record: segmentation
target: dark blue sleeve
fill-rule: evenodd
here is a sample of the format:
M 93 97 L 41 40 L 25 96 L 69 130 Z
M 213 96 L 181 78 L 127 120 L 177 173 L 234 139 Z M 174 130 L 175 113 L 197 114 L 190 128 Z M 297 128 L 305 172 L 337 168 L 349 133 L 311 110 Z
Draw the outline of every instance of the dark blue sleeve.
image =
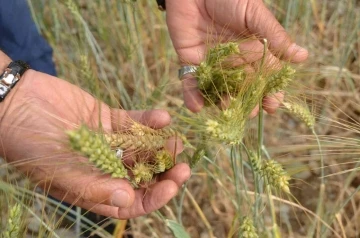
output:
M 8 55 L 8 56 L 14 60 L 22 60 L 27 62 L 33 69 L 56 76 L 55 66 L 52 59 L 52 49 L 38 31 L 34 22 L 31 16 L 30 10 L 26 0 L 0 0 L 0 49 Z

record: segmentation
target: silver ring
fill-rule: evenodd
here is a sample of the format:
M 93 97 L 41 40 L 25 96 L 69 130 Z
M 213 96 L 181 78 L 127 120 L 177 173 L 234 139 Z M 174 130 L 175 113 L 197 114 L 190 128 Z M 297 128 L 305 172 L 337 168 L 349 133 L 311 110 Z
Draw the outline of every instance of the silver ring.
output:
M 191 74 L 196 72 L 197 68 L 196 66 L 188 65 L 186 66 L 182 66 L 178 71 L 178 78 L 181 80 L 183 77 L 184 76 L 187 74 Z

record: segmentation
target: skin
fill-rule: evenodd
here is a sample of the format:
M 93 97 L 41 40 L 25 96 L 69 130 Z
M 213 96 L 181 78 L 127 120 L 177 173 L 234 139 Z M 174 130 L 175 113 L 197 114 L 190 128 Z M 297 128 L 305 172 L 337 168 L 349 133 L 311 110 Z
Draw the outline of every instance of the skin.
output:
M 182 65 L 198 65 L 204 58 L 206 47 L 209 43 L 209 34 L 211 34 L 211 43 L 222 42 L 233 40 L 246 39 L 253 35 L 257 36 L 257 39 L 248 40 L 240 45 L 240 50 L 243 51 L 253 52 L 244 58 L 238 60 L 238 64 L 250 63 L 261 59 L 263 51 L 263 45 L 260 40 L 264 38 L 268 40 L 270 52 L 267 53 L 267 62 L 274 65 L 281 59 L 297 63 L 305 61 L 308 56 L 308 52 L 294 43 L 284 29 L 275 18 L 271 12 L 267 9 L 261 0 L 185 0 L 183 1 L 171 0 L 166 1 L 167 23 L 171 38 Z M 200 111 L 204 104 L 204 100 L 200 92 L 197 88 L 196 79 L 190 75 L 185 75 L 183 81 L 183 91 L 185 104 L 191 111 L 196 112 Z M 278 93 L 270 97 L 265 97 L 263 101 L 263 108 L 269 113 L 274 113 L 283 98 L 283 93 Z M 255 116 L 259 108 L 255 108 L 251 116 Z
M 172 169 L 157 177 L 156 181 L 148 187 L 135 190 L 124 179 L 112 179 L 89 166 L 84 166 L 85 159 L 70 152 L 66 146 L 66 136 L 64 131 L 82 123 L 95 128 L 101 123 L 106 133 L 127 129 L 133 120 L 153 128 L 161 128 L 170 124 L 171 119 L 168 113 L 162 110 L 140 111 L 128 111 L 112 108 L 98 101 L 79 88 L 63 80 L 32 70 L 28 70 L 17 85 L 0 105 L 1 120 L 0 125 L 1 146 L 0 156 L 15 165 L 54 197 L 103 215 L 121 219 L 126 219 L 143 215 L 158 209 L 163 206 L 176 195 L 179 189 L 190 176 L 190 168 L 185 164 L 178 164 Z M 270 51 L 267 60 L 272 61 L 279 58 L 298 63 L 304 61 L 308 55 L 307 51 L 298 47 L 294 44 L 281 26 L 260 0 L 227 0 L 225 5 L 223 0 L 167 0 L 167 22 L 171 38 L 182 64 L 199 64 L 203 58 L 210 28 L 214 42 L 225 41 L 256 34 L 260 38 L 268 38 Z M 184 100 L 187 107 L 194 112 L 200 111 L 204 103 L 194 78 L 189 77 L 183 80 Z M 241 49 L 256 52 L 237 63 L 253 62 L 261 58 L 263 46 L 259 40 L 255 39 L 242 44 Z M 264 98 L 264 109 L 271 113 L 275 111 L 283 94 L 278 94 L 278 99 Z M 182 143 L 171 138 L 165 147 L 176 155 L 182 151 Z M 11 60 L 0 51 L 0 69 L 4 70 Z
M 10 163 L 16 166 L 47 192 L 57 198 L 103 215 L 121 219 L 126 219 L 143 215 L 159 209 L 175 196 L 182 185 L 190 176 L 190 170 L 187 164 L 178 164 L 173 168 L 157 177 L 153 184 L 145 188 L 134 190 L 125 179 L 110 179 L 110 176 L 102 174 L 91 166 L 83 166 L 87 160 L 71 152 L 66 145 L 67 138 L 64 131 L 85 122 L 90 127 L 97 128 L 100 120 L 105 132 L 114 132 L 128 128 L 134 120 L 156 129 L 169 125 L 171 121 L 169 114 L 163 110 L 137 111 L 127 111 L 110 107 L 100 102 L 76 86 L 58 78 L 29 69 L 0 105 L 1 122 L 0 127 L 1 148 L 0 155 Z M 183 147 L 181 142 L 171 138 L 166 144 L 166 148 L 172 153 L 179 154 Z M 0 53 L 0 59 L 2 70 L 11 60 Z

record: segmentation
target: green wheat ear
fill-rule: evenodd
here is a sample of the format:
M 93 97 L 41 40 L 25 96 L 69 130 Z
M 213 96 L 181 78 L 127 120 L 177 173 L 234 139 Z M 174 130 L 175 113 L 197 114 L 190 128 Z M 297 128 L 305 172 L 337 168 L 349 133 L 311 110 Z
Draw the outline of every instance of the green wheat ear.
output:
M 296 70 L 292 68 L 292 67 L 286 64 L 278 71 L 276 71 L 268 76 L 267 77 L 267 82 L 264 93 L 265 95 L 275 93 L 283 90 L 286 89 L 289 84 L 292 80 L 296 71 Z
M 201 159 L 205 156 L 206 152 L 204 148 L 204 146 L 199 146 L 201 147 L 197 148 L 193 155 L 190 159 L 189 162 L 191 170 L 192 169 L 198 164 Z
M 137 185 L 141 183 L 142 182 L 148 183 L 149 182 L 153 179 L 154 173 L 154 166 L 144 161 L 145 162 L 137 162 L 131 169 L 133 176 L 133 182 Z
M 165 150 L 160 150 L 162 151 L 158 151 L 155 156 L 155 164 L 154 173 L 160 173 L 165 171 L 168 170 L 174 166 L 174 162 L 173 157 L 169 152 Z
M 262 177 L 265 183 L 265 184 L 276 189 L 279 189 L 287 193 L 290 193 L 289 184 L 290 177 L 287 173 L 283 168 L 281 164 L 274 160 L 262 160 L 257 157 L 256 153 L 250 151 L 250 157 L 249 159 L 253 170 Z
M 9 212 L 6 228 L 3 234 L 3 235 L 5 235 L 0 237 L 9 238 L 15 238 L 22 237 L 20 229 L 22 221 L 22 208 L 20 204 L 14 204 L 16 205 L 12 206 Z
M 253 224 L 253 220 L 250 218 L 246 216 L 247 217 L 244 217 L 240 226 L 240 228 L 239 233 L 241 238 L 257 238 L 259 237 L 256 231 L 256 229 L 254 225 Z
M 247 72 L 244 66 L 232 66 L 227 59 L 240 53 L 238 47 L 238 43 L 231 42 L 224 44 L 220 44 L 208 50 L 205 61 L 201 63 L 195 74 L 197 79 L 199 88 L 210 105 L 215 105 L 220 101 L 222 96 L 226 95 L 230 95 L 230 104 L 228 108 L 220 112 L 216 118 L 207 118 L 205 121 L 205 131 L 212 137 L 228 144 L 240 144 L 244 135 L 247 122 L 252 111 L 266 95 L 286 89 L 296 71 L 286 64 L 279 69 L 263 69 L 264 65 L 258 65 L 254 72 Z
M 204 95 L 207 100 L 205 104 L 211 105 L 220 101 L 221 95 L 226 94 L 234 95 L 238 90 L 240 83 L 245 79 L 246 75 L 244 71 L 241 67 L 234 67 L 230 64 L 225 62 L 225 60 L 232 56 L 238 55 L 240 52 L 237 43 L 233 42 L 228 42 L 230 43 L 220 44 L 208 50 L 205 61 L 201 62 L 195 74 L 198 82 L 198 86 Z
M 65 132 L 69 138 L 70 145 L 73 150 L 78 152 L 89 159 L 89 161 L 95 165 L 99 169 L 104 173 L 109 174 L 114 178 L 128 178 L 127 171 L 121 159 L 116 156 L 116 153 L 111 150 L 110 146 L 102 136 L 94 132 L 89 130 L 87 126 L 83 125 L 78 128 L 78 129 Z
M 292 103 L 284 102 L 283 104 L 284 106 L 290 114 L 297 118 L 301 121 L 305 123 L 308 128 L 312 130 L 314 129 L 315 122 L 315 118 L 312 114 L 307 106 L 299 103 Z

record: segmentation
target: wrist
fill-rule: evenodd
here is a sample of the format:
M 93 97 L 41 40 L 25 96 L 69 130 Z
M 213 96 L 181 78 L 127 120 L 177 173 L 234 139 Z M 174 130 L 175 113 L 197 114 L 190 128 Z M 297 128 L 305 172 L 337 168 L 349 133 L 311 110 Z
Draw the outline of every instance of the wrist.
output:
M 11 62 L 11 59 L 4 53 L 0 50 L 0 73 L 1 71 L 0 75 L 3 71 L 4 73 L 4 71 Z
M 16 84 L 20 84 L 25 74 L 29 67 L 25 62 L 19 61 L 12 61 L 10 57 L 7 56 L 4 52 L 0 51 L 0 75 L 1 79 L 0 86 L 1 91 L 0 94 L 0 118 L 4 113 L 4 108 L 8 108 L 4 105 L 11 101 L 10 99 L 6 100 L 7 98 L 11 98 L 12 92 Z

